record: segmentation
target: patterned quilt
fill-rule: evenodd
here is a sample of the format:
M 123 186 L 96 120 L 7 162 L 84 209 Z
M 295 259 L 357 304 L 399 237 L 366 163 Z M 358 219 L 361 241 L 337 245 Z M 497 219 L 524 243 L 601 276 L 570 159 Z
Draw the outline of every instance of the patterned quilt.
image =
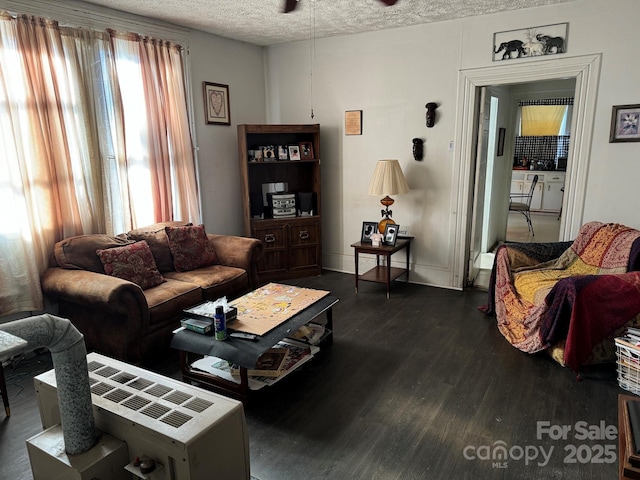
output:
M 589 357 L 594 346 L 620 328 L 640 312 L 640 272 L 636 272 L 640 255 L 640 231 L 618 224 L 591 222 L 584 225 L 573 243 L 556 258 L 540 263 L 541 258 L 549 257 L 549 252 L 532 249 L 531 244 L 509 244 L 501 246 L 496 253 L 488 304 L 483 310 L 490 314 L 494 305 L 499 330 L 512 345 L 525 352 L 532 353 L 543 350 L 561 340 L 565 340 L 564 362 L 576 372 Z M 543 245 L 538 248 L 549 250 L 554 244 Z

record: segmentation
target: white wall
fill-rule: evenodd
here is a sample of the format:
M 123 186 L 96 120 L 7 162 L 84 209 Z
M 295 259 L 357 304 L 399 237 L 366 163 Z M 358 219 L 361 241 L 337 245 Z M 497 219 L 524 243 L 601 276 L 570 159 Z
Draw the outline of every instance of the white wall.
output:
M 237 123 L 266 123 L 265 84 L 263 66 L 263 48 L 215 36 L 194 30 L 190 36 L 190 46 L 191 86 L 193 91 L 194 113 L 203 221 L 207 231 L 212 233 L 241 235 L 243 231 L 240 170 L 238 159 Z M 205 124 L 203 100 L 203 81 L 229 85 L 231 126 Z
M 456 110 L 465 107 L 456 103 L 458 70 L 496 65 L 492 60 L 493 33 L 569 21 L 568 56 L 602 53 L 602 64 L 595 118 L 583 221 L 597 220 L 621 222 L 634 227 L 640 227 L 632 197 L 640 172 L 640 143 L 608 144 L 611 105 L 638 103 L 636 80 L 640 74 L 640 65 L 634 61 L 627 40 L 640 18 L 636 0 L 616 0 L 613 5 L 597 0 L 580 0 L 575 2 L 441 23 L 317 40 L 313 74 L 314 121 L 322 126 L 323 206 L 323 261 L 326 268 L 352 272 L 354 267 L 351 243 L 359 238 L 362 221 L 376 219 L 380 216 L 378 199 L 365 195 L 376 160 L 384 158 L 399 158 L 412 192 L 397 197 L 393 209 L 396 222 L 409 226 L 415 238 L 412 250 L 412 281 L 451 287 L 452 252 L 454 241 L 451 228 L 456 212 L 453 155 L 448 149 L 449 142 L 456 137 Z M 269 47 L 267 64 L 268 106 L 268 122 L 307 123 L 310 103 L 308 41 Z M 363 109 L 363 136 L 345 136 L 343 129 L 345 110 Z M 428 130 L 424 124 L 424 104 L 430 101 L 439 103 L 437 124 Z M 425 160 L 417 163 L 411 158 L 412 137 L 425 138 Z M 325 21 L 318 3 L 316 23 Z M 511 62 L 534 62 L 528 59 Z
M 380 218 L 379 198 L 366 196 L 367 185 L 377 159 L 399 158 L 412 191 L 397 197 L 392 209 L 397 223 L 408 225 L 415 239 L 412 249 L 412 281 L 442 286 L 451 286 L 454 241 L 452 234 L 456 212 L 457 180 L 453 174 L 461 169 L 448 145 L 456 136 L 457 105 L 458 70 L 492 66 L 493 33 L 561 22 L 569 22 L 568 52 L 563 57 L 599 53 L 603 54 L 583 220 L 615 221 L 640 228 L 633 197 L 640 174 L 640 143 L 608 143 L 611 105 L 639 103 L 637 83 L 640 73 L 629 38 L 634 38 L 640 16 L 636 0 L 579 0 L 569 3 L 441 23 L 316 40 L 313 92 L 314 119 L 310 118 L 309 43 L 305 42 L 262 48 L 200 32 L 177 29 L 179 37 L 187 36 L 204 222 L 208 231 L 233 234 L 242 233 L 236 124 L 244 123 L 320 123 L 322 128 L 323 238 L 323 263 L 326 268 L 353 272 L 352 242 L 359 238 L 362 221 Z M 231 126 L 205 125 L 202 101 L 202 81 L 227 84 L 230 88 Z M 363 136 L 344 136 L 344 111 L 363 109 Z M 439 103 L 437 124 L 429 130 L 424 126 L 425 103 L 432 101 Z M 79 3 L 0 0 L 0 5 L 19 4 L 33 9 Z M 411 156 L 413 137 L 425 138 L 425 160 L 416 163 Z M 110 18 L 115 22 L 133 17 L 110 10 Z M 318 2 L 316 23 L 331 20 L 322 18 L 322 2 Z M 82 24 L 82 15 L 74 13 L 74 22 Z M 84 3 L 87 11 L 95 8 Z M 401 253 L 394 261 L 403 261 Z

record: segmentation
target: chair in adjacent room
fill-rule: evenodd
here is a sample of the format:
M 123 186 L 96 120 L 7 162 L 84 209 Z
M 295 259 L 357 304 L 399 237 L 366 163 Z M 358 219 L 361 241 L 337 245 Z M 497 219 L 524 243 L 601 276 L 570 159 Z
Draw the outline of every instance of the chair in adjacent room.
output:
M 538 179 L 538 175 L 534 175 L 531 185 L 530 190 L 527 194 L 510 194 L 509 205 L 509 211 L 519 212 L 523 214 L 527 220 L 528 228 L 532 235 L 535 236 L 532 224 L 530 211 L 530 207 L 532 199 Z

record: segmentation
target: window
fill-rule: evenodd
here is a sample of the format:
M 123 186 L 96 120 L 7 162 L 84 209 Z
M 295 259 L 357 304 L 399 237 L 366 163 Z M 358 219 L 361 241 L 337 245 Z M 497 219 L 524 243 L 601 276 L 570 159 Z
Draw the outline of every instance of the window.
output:
M 46 268 L 55 242 L 69 236 L 97 232 L 115 234 L 157 221 L 180 220 L 200 221 L 198 194 L 188 118 L 181 46 L 173 43 L 132 34 L 61 27 L 55 21 L 25 16 L 13 17 L 5 14 L 0 16 L 0 192 L 4 215 L 0 231 L 0 315 L 43 309 L 39 278 Z

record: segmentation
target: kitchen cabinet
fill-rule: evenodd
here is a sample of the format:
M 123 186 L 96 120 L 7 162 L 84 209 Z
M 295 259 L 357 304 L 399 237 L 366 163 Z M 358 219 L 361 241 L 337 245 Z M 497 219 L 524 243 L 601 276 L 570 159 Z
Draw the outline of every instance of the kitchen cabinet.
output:
M 565 172 L 547 171 L 532 171 L 513 171 L 512 173 L 510 194 L 527 194 L 530 190 L 534 175 L 538 175 L 538 180 L 530 206 L 531 211 L 554 213 L 559 213 L 562 207 L 563 195 L 563 191 L 565 180 Z

